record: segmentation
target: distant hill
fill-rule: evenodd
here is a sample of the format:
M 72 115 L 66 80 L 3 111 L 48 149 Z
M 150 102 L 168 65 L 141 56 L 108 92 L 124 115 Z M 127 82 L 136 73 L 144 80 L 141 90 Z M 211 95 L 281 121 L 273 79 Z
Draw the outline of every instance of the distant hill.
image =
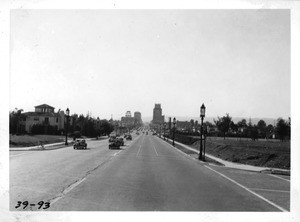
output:
M 276 124 L 277 119 L 273 118 L 251 118 L 252 125 L 253 124 L 257 124 L 259 120 L 264 120 L 268 126 L 270 124 L 272 125 Z M 190 121 L 191 119 L 198 120 L 199 123 L 201 121 L 200 117 L 176 117 L 177 120 L 182 121 Z M 242 120 L 242 119 L 246 119 L 247 123 L 249 123 L 249 117 L 232 117 L 233 122 L 236 123 Z M 214 118 L 216 121 L 217 117 L 205 117 L 204 121 L 208 121 L 214 123 Z M 144 117 L 142 118 L 143 122 L 150 122 L 152 119 L 152 117 Z M 165 117 L 165 121 L 168 121 L 168 117 L 169 116 Z

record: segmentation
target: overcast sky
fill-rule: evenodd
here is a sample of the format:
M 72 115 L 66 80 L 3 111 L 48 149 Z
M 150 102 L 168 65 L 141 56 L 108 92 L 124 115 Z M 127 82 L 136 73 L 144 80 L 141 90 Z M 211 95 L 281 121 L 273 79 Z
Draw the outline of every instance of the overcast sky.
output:
M 288 10 L 11 10 L 11 19 L 10 109 L 21 108 L 25 111 L 33 111 L 35 106 L 43 103 L 65 110 L 68 106 L 72 113 L 85 114 L 89 111 L 95 117 L 110 118 L 111 114 L 117 120 L 129 110 L 133 113 L 139 110 L 143 116 L 152 116 L 154 103 L 161 103 L 164 114 L 168 116 L 200 116 L 199 108 L 203 102 L 207 108 L 206 115 L 211 117 L 222 116 L 228 113 L 233 117 L 286 118 L 290 116 L 290 15 Z

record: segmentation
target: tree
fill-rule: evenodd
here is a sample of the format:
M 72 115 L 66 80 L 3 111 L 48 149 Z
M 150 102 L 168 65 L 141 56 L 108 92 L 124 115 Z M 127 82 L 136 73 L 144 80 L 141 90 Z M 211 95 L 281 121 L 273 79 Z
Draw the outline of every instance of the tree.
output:
M 289 122 L 288 122 L 281 118 L 280 117 L 277 121 L 276 128 L 275 130 L 279 137 L 281 141 L 285 141 L 283 140 L 290 135 L 290 126 Z
M 266 130 L 267 130 L 265 121 L 263 120 L 259 120 L 259 122 L 257 124 L 259 136 L 262 138 L 265 138 L 266 136 Z
M 214 121 L 218 129 L 219 130 L 223 133 L 224 139 L 225 140 L 226 135 L 228 132 L 229 131 L 232 117 L 231 118 L 227 112 L 226 116 L 221 117 L 221 119 L 219 116 L 217 122 L 215 119 Z
M 231 120 L 230 127 L 230 128 L 234 134 L 235 133 L 238 132 L 238 125 L 236 124 L 232 121 Z
M 22 116 L 23 109 L 21 109 L 15 108 L 14 110 L 9 113 L 9 133 L 13 134 L 17 134 L 20 133 L 20 123 L 19 125 L 20 119 Z
M 106 120 L 101 120 L 100 123 L 100 133 L 105 135 L 109 135 L 114 129 L 114 126 L 111 124 Z
M 259 129 L 257 125 L 252 126 L 251 124 L 248 128 L 248 132 L 251 139 L 255 141 L 257 138 L 258 140 L 259 134 Z
M 269 124 L 266 128 L 266 137 L 269 138 L 273 135 L 274 131 L 274 126 L 271 124 Z
M 247 133 L 247 127 L 248 127 L 246 119 L 243 119 L 237 123 L 238 129 L 240 134 L 240 138 L 243 134 L 244 137 Z

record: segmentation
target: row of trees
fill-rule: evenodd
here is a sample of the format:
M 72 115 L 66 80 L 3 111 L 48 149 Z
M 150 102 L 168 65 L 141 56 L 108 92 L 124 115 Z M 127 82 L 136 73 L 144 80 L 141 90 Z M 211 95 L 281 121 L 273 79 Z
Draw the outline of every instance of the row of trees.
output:
M 82 115 L 74 115 L 70 116 L 69 120 L 68 131 L 72 136 L 76 137 L 81 136 L 94 137 L 102 135 L 108 135 L 115 129 L 112 123 L 105 119 L 101 120 L 99 118 L 95 119 L 88 114 L 86 116 Z M 25 133 L 25 127 L 20 124 L 21 119 L 27 118 L 22 113 L 23 109 L 17 109 L 17 108 L 9 113 L 9 134 L 16 134 Z M 57 127 L 44 123 L 40 123 L 32 125 L 31 130 L 31 134 L 55 134 L 60 135 L 64 133 L 64 130 L 58 130 Z
M 82 115 L 75 119 L 73 125 L 71 125 L 71 127 L 70 131 L 73 132 L 74 136 L 77 136 L 78 134 L 90 137 L 94 137 L 104 135 L 108 135 L 114 130 L 114 126 L 110 122 L 105 119 L 101 120 L 98 117 L 97 119 L 93 118 L 87 114 L 86 116 Z
M 261 138 L 273 138 L 273 134 L 274 135 L 281 140 L 290 139 L 291 133 L 291 120 L 289 117 L 287 121 L 278 117 L 275 128 L 272 124 L 267 125 L 264 120 L 260 120 L 257 124 L 252 124 L 251 122 L 247 123 L 247 122 L 244 118 L 236 124 L 232 121 L 232 117 L 227 114 L 222 117 L 218 117 L 214 122 L 219 132 L 223 134 L 224 140 L 228 136 L 233 136 L 248 137 L 254 140 Z
M 291 133 L 291 119 L 285 120 L 281 118 L 277 119 L 276 125 L 268 124 L 268 126 L 264 120 L 260 120 L 257 124 L 252 124 L 250 120 L 248 124 L 245 118 L 235 124 L 232 120 L 232 117 L 228 114 L 224 115 L 226 116 L 214 118 L 214 123 L 207 121 L 204 124 L 204 132 L 209 136 L 218 136 L 226 138 L 227 137 L 239 137 L 250 138 L 253 140 L 260 138 L 267 138 L 265 139 L 273 138 L 277 138 L 283 141 L 283 140 L 290 139 Z M 192 119 L 188 122 L 181 123 L 177 126 L 184 129 L 176 131 L 179 134 L 189 135 L 193 135 L 200 136 L 200 123 Z

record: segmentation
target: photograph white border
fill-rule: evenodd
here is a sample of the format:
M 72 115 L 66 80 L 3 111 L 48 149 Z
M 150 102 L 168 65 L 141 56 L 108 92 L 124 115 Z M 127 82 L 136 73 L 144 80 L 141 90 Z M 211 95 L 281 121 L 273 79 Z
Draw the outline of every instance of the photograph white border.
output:
M 300 114 L 299 92 L 300 58 L 300 1 L 293 1 L 220 1 L 215 0 L 207 1 L 195 1 L 183 0 L 167 1 L 157 0 L 153 1 L 123 0 L 100 1 L 94 0 L 73 1 L 61 0 L 28 0 L 24 1 L 20 0 L 10 1 L 0 1 L 0 66 L 1 74 L 0 89 L 1 91 L 0 140 L 0 218 L 4 221 L 107 221 L 105 220 L 114 221 L 136 221 L 141 220 L 151 221 L 155 220 L 162 221 L 181 221 L 186 220 L 209 221 L 265 221 L 300 221 L 299 213 L 300 211 L 300 163 L 298 159 L 300 156 Z M 9 103 L 10 55 L 10 9 L 259 9 L 290 9 L 291 15 L 291 116 L 292 124 L 291 155 L 291 207 L 290 212 L 286 213 L 236 212 L 233 213 L 229 212 L 15 212 L 9 211 L 9 128 Z

